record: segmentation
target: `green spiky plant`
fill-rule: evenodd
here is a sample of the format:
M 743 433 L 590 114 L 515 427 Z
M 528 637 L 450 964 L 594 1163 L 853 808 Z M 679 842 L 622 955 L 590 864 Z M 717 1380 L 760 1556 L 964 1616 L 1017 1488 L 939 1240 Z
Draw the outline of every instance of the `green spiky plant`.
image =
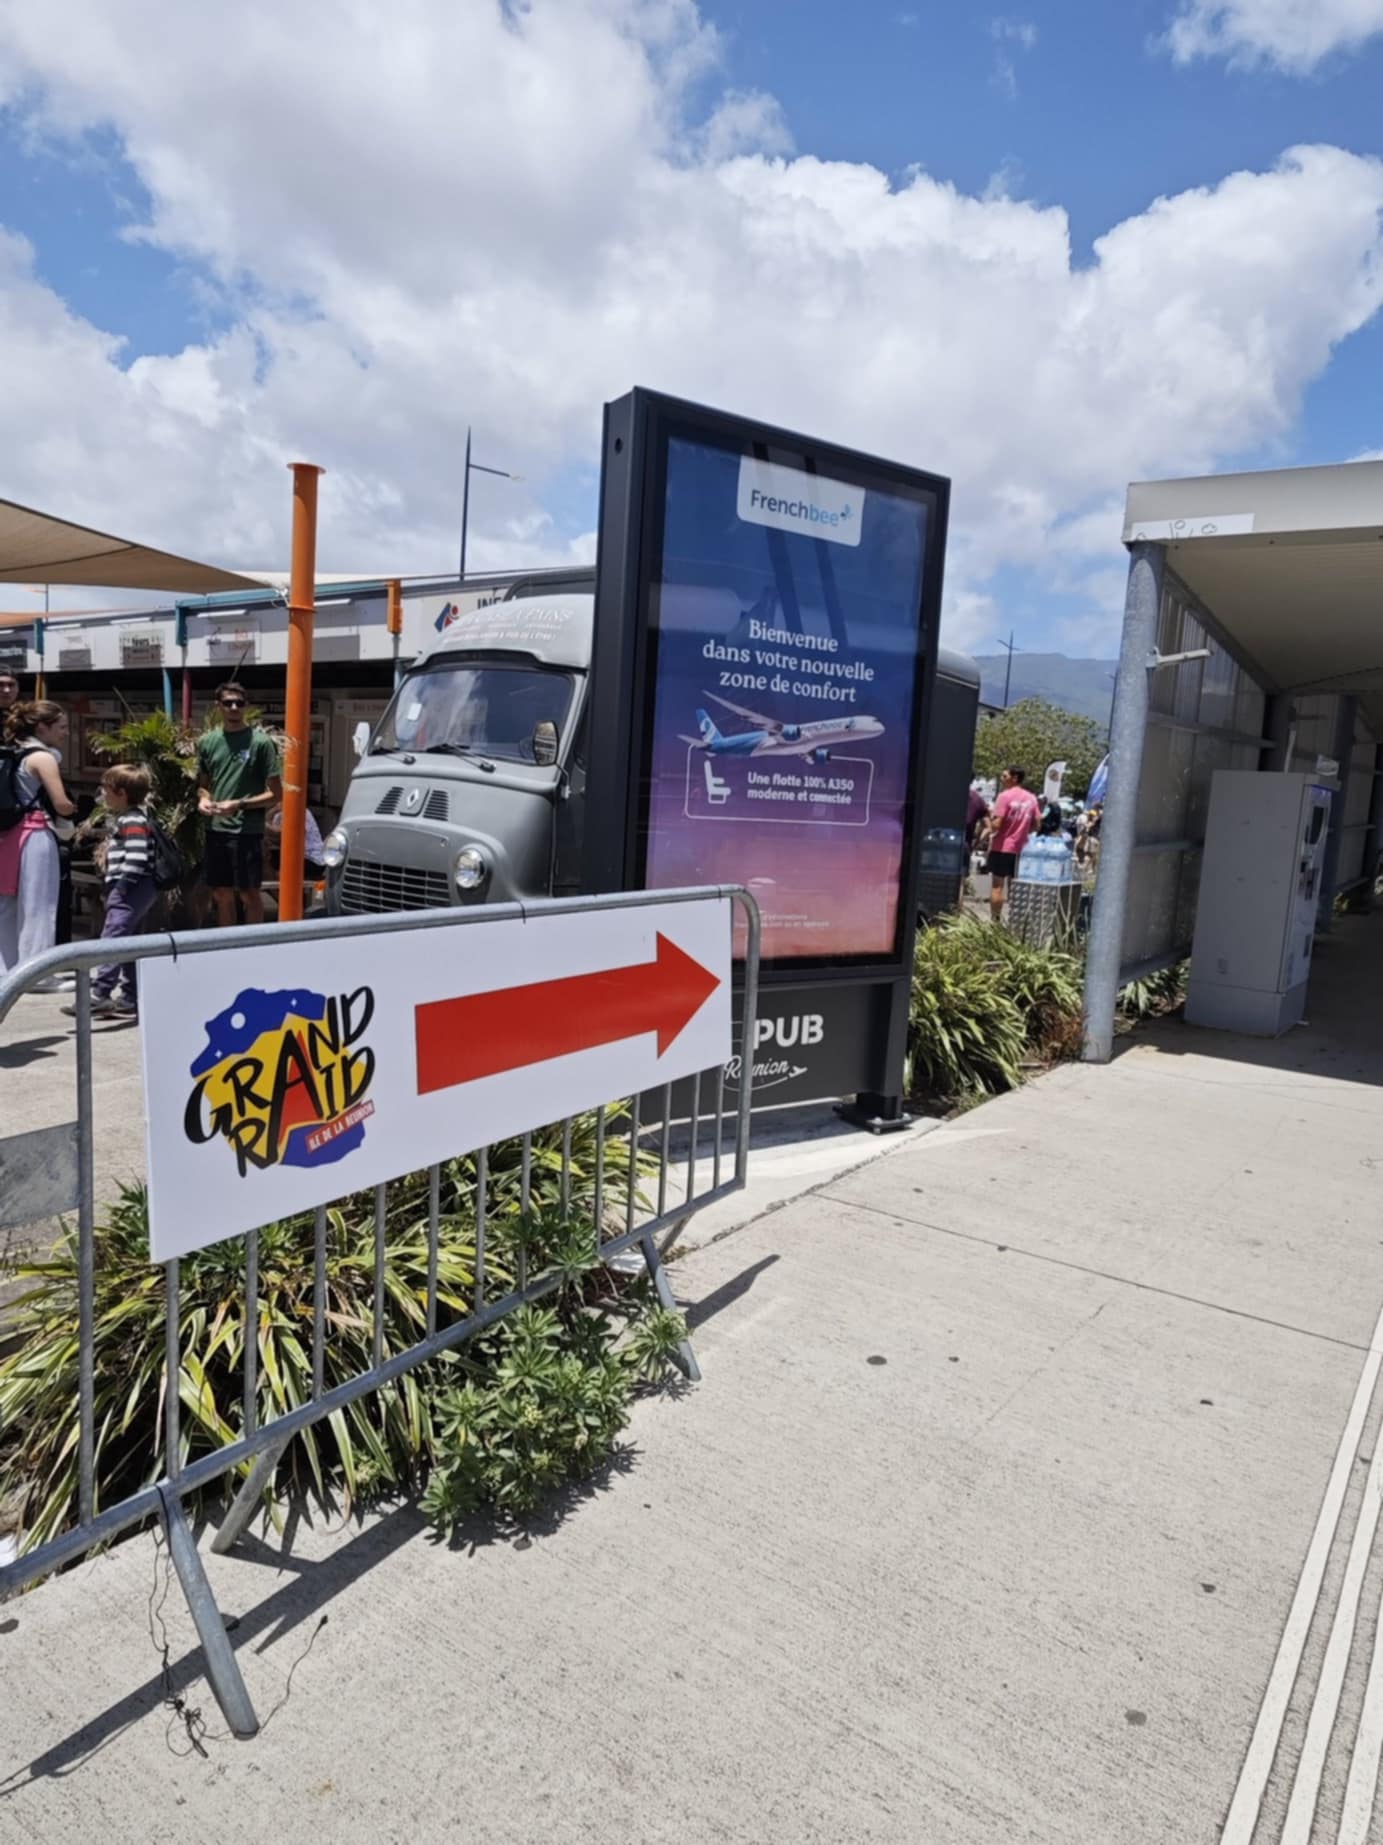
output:
M 1162 1016 L 1174 1011 L 1185 1002 L 1190 962 L 1182 962 L 1127 983 L 1120 991 L 1118 997 L 1118 1014 L 1124 1020 L 1135 1023 Z
M 957 1104 L 1018 1085 L 1026 1043 L 1024 1020 L 1008 989 L 986 925 L 964 917 L 949 918 L 921 932 L 916 945 L 911 986 L 906 1077 L 909 1090 L 941 1104 Z
M 1074 1054 L 1079 1044 L 1082 1011 L 1084 963 L 1080 955 L 1063 946 L 1033 947 L 1003 927 L 966 919 L 967 926 L 973 930 L 972 951 L 1000 969 L 1005 989 L 1022 1016 L 1026 1048 L 1030 1054 L 1046 1062 Z
M 20 1544 L 31 1549 L 77 1521 L 77 1249 L 71 1230 L 48 1255 L 12 1265 L 23 1291 L 8 1311 L 6 1334 L 15 1347 L 0 1363 L 0 1500 L 18 1507 Z M 149 1264 L 146 1199 L 131 1186 L 102 1214 L 96 1229 L 95 1410 L 97 1507 L 112 1504 L 164 1472 L 164 1270 Z M 564 1324 L 584 1341 L 589 1313 L 608 1318 L 612 1343 L 644 1309 L 643 1292 L 592 1266 L 596 1126 L 591 1114 L 572 1122 L 568 1210 L 560 1200 L 561 1127 L 532 1136 L 529 1210 L 521 1211 L 522 1143 L 504 1143 L 490 1150 L 485 1298 L 496 1300 L 515 1279 L 521 1246 L 530 1281 L 553 1269 L 560 1274 Z M 277 1489 L 336 1505 L 418 1487 L 447 1448 L 436 1393 L 455 1383 L 460 1363 L 477 1382 L 500 1348 L 490 1340 L 478 1359 L 468 1351 L 424 1365 L 339 1411 L 291 1443 L 278 1470 Z M 181 1460 L 184 1465 L 243 1433 L 243 1367 L 246 1333 L 243 1242 L 238 1238 L 183 1257 L 179 1277 Z M 264 1227 L 259 1234 L 257 1419 L 262 1425 L 311 1398 L 315 1223 L 310 1212 Z M 327 1214 L 325 1389 L 369 1369 L 373 1337 L 374 1199 L 370 1193 L 344 1199 Z M 382 1331 L 385 1354 L 414 1345 L 426 1330 L 428 1179 L 423 1172 L 389 1187 Z M 474 1307 L 476 1162 L 470 1155 L 442 1168 L 438 1272 L 438 1325 L 451 1325 Z M 632 1171 L 637 1195 L 649 1156 L 630 1152 L 626 1117 L 612 1109 L 604 1149 L 604 1213 L 621 1219 Z M 512 1510 L 523 1497 L 511 1486 L 502 1498 Z

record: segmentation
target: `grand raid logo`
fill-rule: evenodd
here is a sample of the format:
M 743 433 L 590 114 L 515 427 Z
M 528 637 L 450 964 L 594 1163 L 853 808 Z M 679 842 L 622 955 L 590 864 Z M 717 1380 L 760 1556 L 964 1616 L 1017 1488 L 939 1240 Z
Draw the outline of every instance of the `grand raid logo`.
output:
M 374 1015 L 374 994 L 365 986 L 332 998 L 309 990 L 268 991 L 245 988 L 223 1012 L 206 1022 L 207 1043 L 190 1068 L 194 1081 L 183 1116 L 187 1139 L 199 1145 L 221 1137 L 234 1150 L 239 1174 L 276 1165 L 312 1167 L 334 1163 L 362 1144 L 374 1103 L 365 1097 L 375 1071 L 375 1053 L 362 1041 Z

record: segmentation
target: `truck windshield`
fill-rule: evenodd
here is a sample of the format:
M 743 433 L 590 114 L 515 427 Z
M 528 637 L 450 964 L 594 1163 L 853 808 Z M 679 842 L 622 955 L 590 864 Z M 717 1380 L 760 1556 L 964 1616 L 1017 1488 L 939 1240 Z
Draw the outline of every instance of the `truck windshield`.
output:
M 540 723 L 555 725 L 558 737 L 562 737 L 573 693 L 570 675 L 541 668 L 457 662 L 437 662 L 403 680 L 381 723 L 373 745 L 373 750 L 474 754 L 515 761 L 535 762 L 534 733 Z

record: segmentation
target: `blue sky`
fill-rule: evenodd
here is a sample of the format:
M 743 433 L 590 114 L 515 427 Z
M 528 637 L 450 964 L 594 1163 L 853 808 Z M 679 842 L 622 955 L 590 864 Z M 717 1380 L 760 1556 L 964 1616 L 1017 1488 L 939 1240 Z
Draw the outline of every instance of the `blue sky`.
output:
M 1054 0 L 1007 11 L 860 0 L 842 34 L 840 9 L 828 0 L 777 0 L 711 8 L 726 31 L 731 75 L 740 84 L 770 89 L 781 101 L 799 147 L 827 158 L 870 162 L 897 176 L 916 164 L 978 194 L 999 174 L 1027 199 L 1062 206 L 1070 216 L 1074 258 L 1087 263 L 1095 238 L 1157 197 L 1206 184 L 1239 168 L 1263 169 L 1294 143 L 1332 143 L 1364 154 L 1383 155 L 1383 31 L 1354 53 L 1337 52 L 1304 76 L 1266 65 L 1233 69 L 1221 58 L 1180 66 L 1158 49 L 1171 9 L 1147 0 L 1112 7 L 1087 0 Z M 1289 443 L 1250 446 L 1223 464 L 1256 467 L 1338 461 L 1383 446 L 1383 317 L 1343 344 L 1309 394 Z M 1032 26 L 1031 46 L 1011 28 Z
M 473 422 L 479 455 L 526 477 L 477 492 L 472 554 L 482 563 L 552 561 L 590 548 L 599 403 L 637 381 L 767 416 L 953 475 L 958 509 L 947 636 L 978 649 L 1013 625 L 1025 646 L 1108 651 L 1117 625 L 1117 501 L 1130 474 L 1339 460 L 1383 446 L 1383 166 L 1383 3 L 1317 0 L 1308 31 L 1286 0 L 1140 0 L 1117 8 L 1068 0 L 997 10 L 813 0 L 536 0 L 528 9 L 409 0 L 388 20 L 358 0 L 304 96 L 293 71 L 321 48 L 264 0 L 226 16 L 168 15 L 149 0 L 78 0 L 60 35 L 47 8 L 18 0 L 0 30 L 0 329 L 21 387 L 0 415 L 0 492 L 246 567 L 280 563 L 287 516 L 276 465 L 301 450 L 327 462 L 323 568 L 443 569 L 453 551 L 460 445 Z

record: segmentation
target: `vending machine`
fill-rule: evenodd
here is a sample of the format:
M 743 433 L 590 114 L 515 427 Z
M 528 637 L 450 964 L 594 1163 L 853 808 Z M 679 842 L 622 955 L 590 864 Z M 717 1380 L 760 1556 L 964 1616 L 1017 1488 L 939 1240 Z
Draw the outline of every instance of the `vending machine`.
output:
M 1332 792 L 1307 774 L 1220 770 L 1213 775 L 1185 1016 L 1191 1024 L 1263 1036 L 1278 1036 L 1301 1019 L 1305 1005 Z

